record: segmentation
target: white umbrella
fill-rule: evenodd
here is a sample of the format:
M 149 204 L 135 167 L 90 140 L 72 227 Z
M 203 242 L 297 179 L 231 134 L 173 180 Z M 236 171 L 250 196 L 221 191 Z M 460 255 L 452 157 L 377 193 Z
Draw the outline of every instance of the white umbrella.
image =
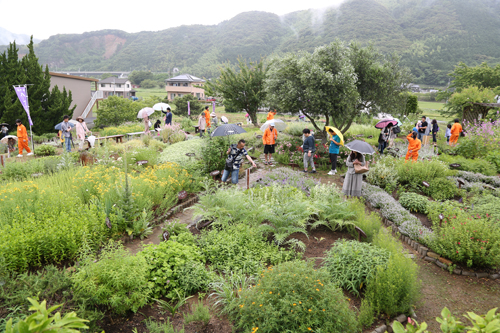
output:
M 138 113 L 137 118 L 141 119 L 144 118 L 144 112 L 146 112 L 148 116 L 149 116 L 154 113 L 155 110 L 153 108 L 148 107 L 141 109 Z
M 281 120 L 277 119 L 272 119 L 274 120 L 269 120 L 264 123 L 261 127 L 260 130 L 263 132 L 268 128 L 270 124 L 273 124 L 277 131 L 281 131 L 280 132 L 285 130 L 287 126 L 287 124 Z
M 87 138 L 87 139 L 90 144 L 91 148 L 92 147 L 93 149 L 96 138 L 94 135 L 92 135 Z
M 226 124 L 228 123 L 228 118 L 224 116 L 222 116 L 221 119 L 222 122 Z
M 170 108 L 170 105 L 165 103 L 158 103 L 153 106 L 153 108 L 154 110 L 159 111 L 165 111 L 168 109 L 166 108 Z
M 8 139 L 11 138 L 15 140 L 17 143 L 18 139 L 17 136 L 9 135 L 8 135 L 4 137 L 0 140 L 1 143 L 8 144 Z

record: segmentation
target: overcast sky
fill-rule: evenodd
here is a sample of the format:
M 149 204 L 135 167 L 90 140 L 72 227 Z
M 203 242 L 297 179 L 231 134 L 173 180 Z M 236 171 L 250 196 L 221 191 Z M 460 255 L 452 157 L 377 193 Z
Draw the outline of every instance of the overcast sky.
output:
M 251 11 L 264 11 L 283 15 L 294 11 L 312 8 L 321 9 L 337 5 L 343 0 L 308 0 L 304 1 L 294 0 L 288 1 L 266 0 L 193 0 L 168 1 L 138 0 L 45 0 L 25 0 L 21 1 L 5 0 L 0 0 L 0 11 L 1 15 L 0 26 L 16 34 L 33 34 L 35 38 L 45 39 L 52 35 L 68 33 L 79 33 L 104 29 L 118 29 L 128 32 L 151 31 L 163 30 L 175 26 L 196 24 L 213 25 L 229 19 L 242 12 Z

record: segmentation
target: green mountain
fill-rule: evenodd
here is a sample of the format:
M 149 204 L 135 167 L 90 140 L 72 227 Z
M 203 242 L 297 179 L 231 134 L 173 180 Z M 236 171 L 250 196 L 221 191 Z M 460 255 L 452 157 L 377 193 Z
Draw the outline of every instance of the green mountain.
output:
M 56 35 L 36 45 L 36 52 L 42 63 L 54 70 L 147 70 L 167 72 L 176 67 L 181 71 L 204 77 L 216 76 L 220 65 L 228 62 L 233 64 L 239 56 L 256 60 L 263 56 L 303 50 L 312 51 L 315 47 L 329 43 L 336 38 L 347 41 L 355 39 L 363 45 L 371 43 L 383 52 L 396 52 L 401 55 L 403 64 L 410 67 L 415 77 L 415 82 L 436 85 L 445 85 L 448 81 L 447 75 L 459 61 L 472 66 L 487 60 L 492 65 L 500 62 L 500 2 L 496 0 L 347 0 L 340 6 L 323 10 L 310 10 L 294 12 L 281 17 L 267 12 L 245 12 L 214 26 L 193 25 L 177 27 L 155 32 L 128 33 L 116 30 L 104 30 L 80 34 Z

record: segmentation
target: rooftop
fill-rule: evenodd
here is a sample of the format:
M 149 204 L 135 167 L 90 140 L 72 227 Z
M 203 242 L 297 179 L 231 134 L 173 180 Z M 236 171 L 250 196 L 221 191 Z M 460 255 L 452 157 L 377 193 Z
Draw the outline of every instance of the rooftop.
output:
M 96 82 L 100 80 L 94 78 L 90 78 L 79 76 L 70 75 L 58 73 L 53 72 L 49 72 L 50 75 L 52 76 L 65 78 L 82 80 L 87 81 L 89 81 Z
M 202 79 L 188 74 L 184 74 L 165 80 L 167 82 L 177 82 L 181 81 L 188 82 L 204 82 L 206 81 Z
M 129 81 L 131 80 L 127 78 L 119 78 L 113 77 L 109 77 L 105 79 L 99 81 L 99 84 L 104 83 L 109 83 L 124 84 Z

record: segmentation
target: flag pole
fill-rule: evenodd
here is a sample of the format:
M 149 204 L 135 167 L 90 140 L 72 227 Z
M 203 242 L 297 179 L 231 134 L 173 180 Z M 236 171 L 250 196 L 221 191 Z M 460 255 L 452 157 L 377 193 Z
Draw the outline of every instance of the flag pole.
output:
M 34 145 L 32 129 L 32 123 L 30 114 L 29 109 L 29 102 L 27 105 L 28 110 L 28 114 L 29 120 L 28 122 L 30 126 L 30 130 L 31 140 L 33 152 L 34 152 Z M 25 85 L 26 89 L 26 98 L 28 101 L 28 94 L 27 85 Z

